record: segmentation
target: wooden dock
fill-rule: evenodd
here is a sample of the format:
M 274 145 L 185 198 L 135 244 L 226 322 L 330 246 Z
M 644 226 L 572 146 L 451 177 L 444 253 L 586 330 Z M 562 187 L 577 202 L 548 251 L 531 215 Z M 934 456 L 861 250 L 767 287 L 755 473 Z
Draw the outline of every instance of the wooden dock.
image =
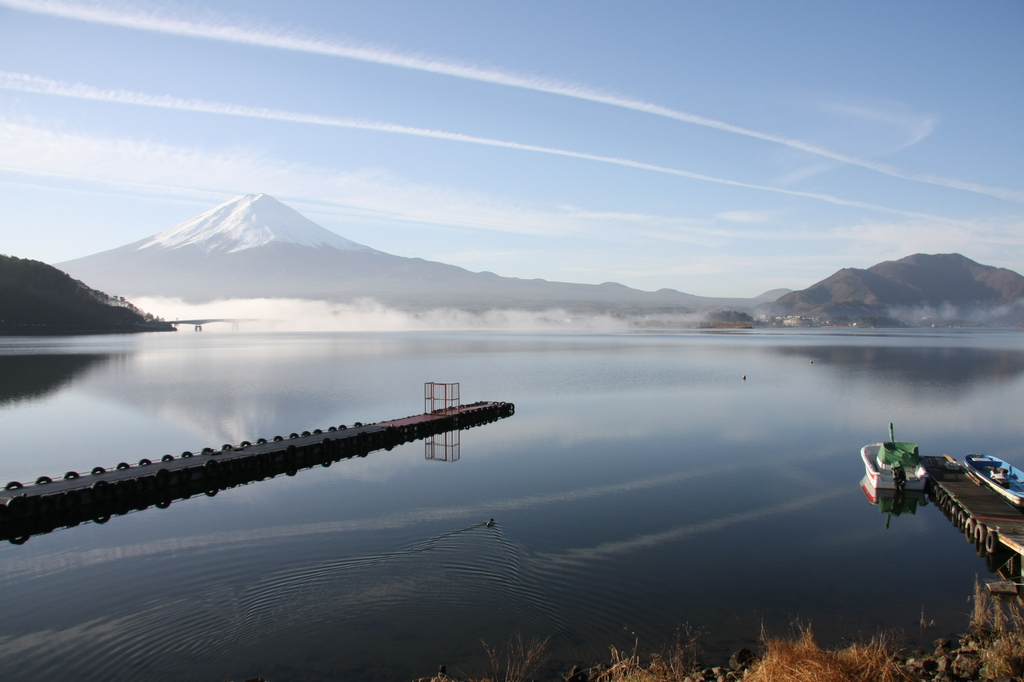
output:
M 378 423 L 335 426 L 237 444 L 224 444 L 219 449 L 203 448 L 199 453 L 184 452 L 178 457 L 169 454 L 152 459 L 145 458 L 134 464 L 125 461 L 109 468 L 99 466 L 87 471 L 70 471 L 60 476 L 41 476 L 33 482 L 10 481 L 0 492 L 0 538 L 21 545 L 32 536 L 89 521 L 105 523 L 112 517 L 152 507 L 165 508 L 176 500 L 186 499 L 197 494 L 216 495 L 218 491 L 284 474 L 292 476 L 301 470 L 319 466 L 326 467 L 343 459 L 362 457 L 375 450 L 389 450 L 400 444 L 485 424 L 514 415 L 514 404 L 504 402 L 480 402 L 441 409 L 422 414 Z
M 921 461 L 927 469 L 931 480 L 930 495 L 934 503 L 973 546 L 978 556 L 985 558 L 988 570 L 1002 578 L 1003 582 L 990 584 L 991 592 L 1024 594 L 1024 579 L 1022 575 L 1022 558 L 1024 554 L 1024 511 L 1011 505 L 993 491 L 968 475 L 958 463 L 947 457 L 922 457 Z

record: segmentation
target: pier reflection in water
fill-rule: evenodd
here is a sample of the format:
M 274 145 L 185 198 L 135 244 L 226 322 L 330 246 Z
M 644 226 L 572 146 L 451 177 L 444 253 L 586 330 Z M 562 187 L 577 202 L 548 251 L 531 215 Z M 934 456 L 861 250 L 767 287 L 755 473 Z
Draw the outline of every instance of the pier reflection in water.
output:
M 434 461 L 454 462 L 460 460 L 461 446 L 461 442 L 460 431 L 450 431 L 428 437 L 425 442 L 425 459 Z
M 300 471 L 359 457 L 381 449 L 389 451 L 402 444 L 425 438 L 428 458 L 455 462 L 459 457 L 460 431 L 513 416 L 514 404 L 481 402 L 465 406 L 454 404 L 422 415 L 374 424 L 334 427 L 275 437 L 270 441 L 260 437 L 255 444 L 245 440 L 239 445 L 224 444 L 221 449 L 204 448 L 199 455 L 186 450 L 179 459 L 167 453 L 157 461 L 143 459 L 135 467 L 124 461 L 109 470 L 97 466 L 85 477 L 72 470 L 59 479 L 41 475 L 34 483 L 9 482 L 0 493 L 0 536 L 19 546 L 32 536 L 48 533 L 58 528 L 71 528 L 90 520 L 103 525 L 114 517 L 155 507 L 166 510 L 176 500 L 186 500 L 199 493 L 212 497 L 222 490 L 271 479 L 280 474 L 294 476 Z

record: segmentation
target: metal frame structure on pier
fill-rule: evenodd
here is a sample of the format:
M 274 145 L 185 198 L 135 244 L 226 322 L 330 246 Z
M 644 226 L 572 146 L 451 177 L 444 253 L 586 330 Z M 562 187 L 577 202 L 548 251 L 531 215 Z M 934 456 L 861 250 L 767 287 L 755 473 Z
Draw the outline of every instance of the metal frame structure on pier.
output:
M 428 414 L 449 414 L 457 411 L 461 408 L 460 383 L 425 382 L 424 387 L 424 412 Z

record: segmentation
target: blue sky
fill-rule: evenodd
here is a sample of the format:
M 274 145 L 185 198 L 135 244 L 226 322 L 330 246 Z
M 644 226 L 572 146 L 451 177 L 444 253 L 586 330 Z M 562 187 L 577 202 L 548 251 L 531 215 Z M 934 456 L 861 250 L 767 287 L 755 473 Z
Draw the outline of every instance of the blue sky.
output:
M 519 277 L 595 283 L 614 281 L 649 290 L 667 287 L 701 295 L 752 296 L 776 287 L 802 288 L 845 266 L 861 267 L 919 252 L 960 252 L 979 261 L 1024 271 L 1024 8 L 1020 2 L 416 2 L 68 2 L 61 0 L 0 0 L 0 252 L 54 263 L 141 240 L 242 193 L 270 193 L 334 232 L 380 250 Z

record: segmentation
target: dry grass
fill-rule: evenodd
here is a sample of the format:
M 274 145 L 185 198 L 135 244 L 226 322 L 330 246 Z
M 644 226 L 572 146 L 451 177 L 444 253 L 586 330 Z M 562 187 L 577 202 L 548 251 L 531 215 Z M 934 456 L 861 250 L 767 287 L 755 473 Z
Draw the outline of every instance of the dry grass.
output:
M 491 669 L 490 674 L 480 678 L 468 678 L 466 682 L 529 682 L 531 673 L 543 662 L 548 639 L 540 640 L 535 639 L 525 640 L 518 634 L 510 640 L 502 650 L 491 646 L 485 642 L 481 642 L 488 657 Z M 456 682 L 459 678 L 450 677 L 443 667 L 438 674 L 429 678 L 421 678 L 416 682 Z
M 486 642 L 482 643 L 490 661 L 491 675 L 480 682 L 527 682 L 530 675 L 543 660 L 548 639 L 540 640 L 533 639 L 526 642 L 521 635 L 516 635 L 514 639 L 510 640 L 503 651 L 491 647 Z
M 646 663 L 642 661 L 638 651 L 638 642 L 635 642 L 632 651 L 621 651 L 614 647 L 610 647 L 611 661 L 607 667 L 601 666 L 591 670 L 589 678 L 595 682 L 680 682 L 690 674 L 698 669 L 698 658 L 701 650 L 698 642 L 701 632 L 685 627 L 678 632 L 674 645 L 662 653 L 653 654 Z
M 745 682 L 901 682 L 911 679 L 901 667 L 888 639 L 884 637 L 877 637 L 865 644 L 854 644 L 836 651 L 822 650 L 815 641 L 811 627 L 799 627 L 797 638 L 782 639 L 762 637 L 763 657 L 752 668 L 745 678 Z
M 992 626 L 1002 630 L 1003 624 L 1002 610 L 998 609 L 993 613 L 990 607 L 992 602 L 986 590 L 982 588 L 980 581 L 976 577 L 973 599 L 973 606 L 968 626 L 968 633 L 976 637 L 982 637 Z
M 880 635 L 865 643 L 856 643 L 834 650 L 822 649 L 815 640 L 810 626 L 797 626 L 794 637 L 774 639 L 762 633 L 761 656 L 743 678 L 744 682 L 908 682 L 913 679 L 904 668 L 892 635 Z M 968 631 L 961 639 L 962 646 L 976 651 L 982 665 L 982 679 L 1024 676 L 1024 611 L 1018 603 L 1007 603 L 991 598 L 981 584 L 976 582 Z M 680 631 L 673 646 L 644 660 L 635 641 L 631 650 L 610 649 L 610 662 L 581 671 L 581 676 L 594 682 L 681 682 L 700 670 L 698 638 L 702 633 L 687 628 Z M 476 682 L 526 682 L 543 661 L 547 640 L 525 640 L 517 635 L 502 651 L 483 643 L 491 665 L 491 674 Z M 441 673 L 430 682 L 452 682 L 452 678 Z M 922 611 L 922 628 L 933 627 L 933 622 L 927 622 Z
M 1006 603 L 991 598 L 981 584 L 976 580 L 973 606 L 967 638 L 973 639 L 979 650 L 983 676 L 992 679 L 1003 676 L 1018 676 L 1024 673 L 1024 616 L 1018 603 Z

